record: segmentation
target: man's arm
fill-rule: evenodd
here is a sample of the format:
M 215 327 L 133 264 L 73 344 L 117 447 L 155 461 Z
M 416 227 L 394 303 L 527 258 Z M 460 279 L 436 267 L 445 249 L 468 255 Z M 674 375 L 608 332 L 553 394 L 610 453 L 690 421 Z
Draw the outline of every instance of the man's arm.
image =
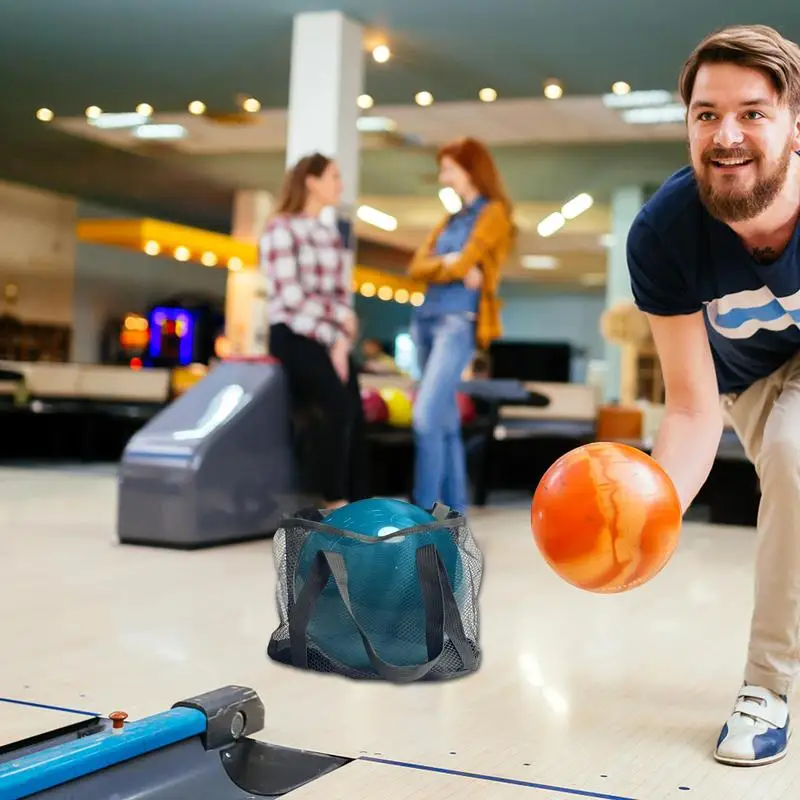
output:
M 715 371 L 702 312 L 670 316 L 648 315 L 662 371 L 665 387 L 665 412 L 653 450 L 653 457 L 667 472 L 675 485 L 681 500 L 682 512 L 686 511 L 706 480 L 714 462 L 723 428 L 723 420 Z

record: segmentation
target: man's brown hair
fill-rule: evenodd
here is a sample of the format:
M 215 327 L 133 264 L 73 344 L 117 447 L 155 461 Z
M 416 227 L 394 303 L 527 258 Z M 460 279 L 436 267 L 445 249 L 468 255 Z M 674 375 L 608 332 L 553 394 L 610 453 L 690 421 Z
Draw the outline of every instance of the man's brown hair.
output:
M 781 101 L 787 103 L 793 113 L 800 112 L 800 48 L 796 43 L 785 38 L 773 28 L 761 25 L 738 25 L 724 28 L 711 34 L 698 44 L 685 63 L 680 76 L 679 85 L 680 93 L 685 106 L 689 106 L 698 70 L 704 63 L 728 63 L 761 71 L 770 79 Z

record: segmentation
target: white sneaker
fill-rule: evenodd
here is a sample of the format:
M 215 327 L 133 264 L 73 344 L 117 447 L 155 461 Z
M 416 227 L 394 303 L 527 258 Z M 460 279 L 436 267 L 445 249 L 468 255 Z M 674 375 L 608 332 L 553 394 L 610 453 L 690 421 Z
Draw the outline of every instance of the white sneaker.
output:
M 786 698 L 761 687 L 744 684 L 738 695 L 732 714 L 721 731 L 714 754 L 717 761 L 726 764 L 741 766 L 752 766 L 772 763 L 784 757 L 791 734 L 790 717 Z

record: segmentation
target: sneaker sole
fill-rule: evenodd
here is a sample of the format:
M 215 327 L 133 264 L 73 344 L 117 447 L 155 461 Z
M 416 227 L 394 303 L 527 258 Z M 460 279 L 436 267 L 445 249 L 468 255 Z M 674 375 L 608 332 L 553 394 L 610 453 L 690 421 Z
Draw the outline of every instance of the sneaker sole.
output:
M 778 762 L 786 756 L 788 751 L 788 744 L 792 737 L 793 732 L 791 729 L 787 736 L 787 746 L 778 754 L 757 760 L 751 759 L 737 759 L 720 756 L 715 749 L 714 756 L 715 760 L 722 764 L 734 766 L 753 767 L 768 765 Z

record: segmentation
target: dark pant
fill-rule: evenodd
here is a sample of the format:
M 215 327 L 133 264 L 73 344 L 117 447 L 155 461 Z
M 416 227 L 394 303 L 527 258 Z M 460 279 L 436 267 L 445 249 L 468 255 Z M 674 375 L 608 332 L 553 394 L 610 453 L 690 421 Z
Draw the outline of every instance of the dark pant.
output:
M 324 346 L 311 338 L 296 334 L 283 323 L 270 328 L 270 353 L 280 361 L 288 379 L 295 419 L 303 429 L 302 435 L 305 442 L 298 455 L 305 463 L 301 465 L 310 485 L 306 488 L 328 501 L 344 499 L 351 502 L 366 497 L 366 450 L 363 413 L 356 365 L 351 358 L 348 383 L 342 383 Z

